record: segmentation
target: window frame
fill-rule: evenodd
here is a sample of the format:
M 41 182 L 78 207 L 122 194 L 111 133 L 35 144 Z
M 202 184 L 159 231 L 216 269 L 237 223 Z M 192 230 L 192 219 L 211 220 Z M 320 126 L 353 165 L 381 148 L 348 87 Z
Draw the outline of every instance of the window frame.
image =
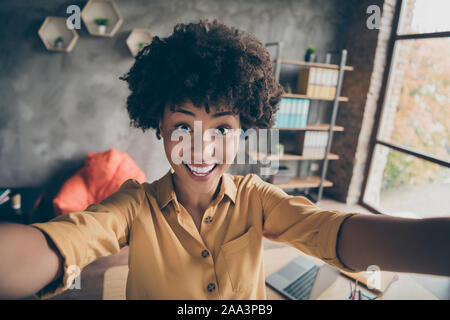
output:
M 410 147 L 407 147 L 384 140 L 378 139 L 381 128 L 384 107 L 388 101 L 389 95 L 391 74 L 394 69 L 395 58 L 394 53 L 395 45 L 398 41 L 416 39 L 425 39 L 450 37 L 450 31 L 427 33 L 405 34 L 398 35 L 399 24 L 401 17 L 404 0 L 398 0 L 396 4 L 390 38 L 388 43 L 386 65 L 383 75 L 382 83 L 375 118 L 375 124 L 370 139 L 369 146 L 368 161 L 364 173 L 363 187 L 359 200 L 359 204 L 374 213 L 379 214 L 388 214 L 380 209 L 373 206 L 363 201 L 369 179 L 375 149 L 377 145 L 381 145 L 405 154 L 413 156 L 445 167 L 450 168 L 450 161 L 415 149 Z

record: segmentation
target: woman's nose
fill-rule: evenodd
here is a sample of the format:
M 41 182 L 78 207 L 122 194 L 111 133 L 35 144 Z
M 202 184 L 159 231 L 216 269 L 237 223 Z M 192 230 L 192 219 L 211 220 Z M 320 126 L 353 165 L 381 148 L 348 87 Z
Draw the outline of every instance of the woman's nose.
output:
M 202 135 L 202 139 L 195 139 L 191 149 L 191 153 L 193 156 L 193 163 L 207 163 L 216 162 L 214 156 L 216 147 L 214 137 L 212 137 L 210 133 L 206 131 Z

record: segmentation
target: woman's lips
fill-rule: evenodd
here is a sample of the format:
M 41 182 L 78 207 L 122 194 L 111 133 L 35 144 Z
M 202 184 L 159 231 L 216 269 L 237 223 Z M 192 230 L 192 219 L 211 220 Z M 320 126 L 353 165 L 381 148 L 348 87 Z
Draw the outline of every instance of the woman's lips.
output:
M 217 166 L 217 163 L 213 164 L 206 164 L 198 165 L 188 164 L 184 162 L 183 163 L 184 165 L 192 176 L 201 178 L 206 177 L 208 177 L 214 170 Z

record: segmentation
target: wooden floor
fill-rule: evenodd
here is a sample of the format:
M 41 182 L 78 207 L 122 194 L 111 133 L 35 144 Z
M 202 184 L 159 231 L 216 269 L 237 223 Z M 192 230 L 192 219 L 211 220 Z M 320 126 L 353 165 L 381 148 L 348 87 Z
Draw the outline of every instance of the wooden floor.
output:
M 54 300 L 72 300 L 76 299 L 91 300 L 97 300 L 102 299 L 104 272 L 112 266 L 125 265 L 128 263 L 128 247 L 124 247 L 120 252 L 121 253 L 112 256 L 100 258 L 84 268 L 80 276 L 81 282 L 81 289 L 76 289 L 68 290 L 63 293 L 52 298 Z M 358 205 L 349 205 L 329 199 L 323 198 L 319 206 L 324 209 L 330 209 L 348 212 L 354 212 L 369 213 L 369 211 Z M 264 239 L 263 242 L 264 249 L 267 249 L 284 246 L 283 244 L 280 244 Z

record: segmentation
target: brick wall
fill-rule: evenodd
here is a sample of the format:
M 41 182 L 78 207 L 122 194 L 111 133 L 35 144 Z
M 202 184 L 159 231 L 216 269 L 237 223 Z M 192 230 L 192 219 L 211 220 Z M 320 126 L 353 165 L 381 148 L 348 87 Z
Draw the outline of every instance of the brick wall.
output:
M 394 122 L 403 84 L 403 78 L 409 62 L 409 55 L 411 47 L 415 41 L 408 40 L 406 41 L 397 42 L 392 60 L 392 68 L 390 72 L 391 83 L 389 85 L 389 90 L 387 93 L 386 99 L 381 120 L 381 126 L 379 132 L 379 139 L 386 141 L 390 140 L 394 127 Z M 380 193 L 384 177 L 384 172 L 387 162 L 388 155 L 391 149 L 383 146 L 377 146 L 374 153 L 369 175 L 368 186 L 364 197 L 364 201 L 374 207 L 380 208 Z M 414 0 L 410 0 L 403 10 L 401 21 L 402 25 L 406 26 L 410 26 L 413 16 L 414 4 Z
M 365 168 L 368 161 L 369 144 L 374 125 L 375 115 L 378 104 L 384 71 L 386 66 L 386 54 L 397 0 L 362 0 L 356 3 L 350 20 L 349 35 L 346 47 L 348 51 L 348 64 L 354 66 L 355 71 L 345 72 L 342 95 L 350 98 L 349 103 L 340 103 L 336 124 L 346 127 L 344 132 L 334 134 L 331 152 L 341 155 L 338 161 L 330 161 L 326 177 L 334 183 L 334 187 L 324 189 L 324 194 L 350 204 L 357 203 L 361 194 Z M 369 16 L 366 12 L 368 5 L 378 5 L 382 10 L 381 29 L 369 30 L 366 25 L 366 21 Z

